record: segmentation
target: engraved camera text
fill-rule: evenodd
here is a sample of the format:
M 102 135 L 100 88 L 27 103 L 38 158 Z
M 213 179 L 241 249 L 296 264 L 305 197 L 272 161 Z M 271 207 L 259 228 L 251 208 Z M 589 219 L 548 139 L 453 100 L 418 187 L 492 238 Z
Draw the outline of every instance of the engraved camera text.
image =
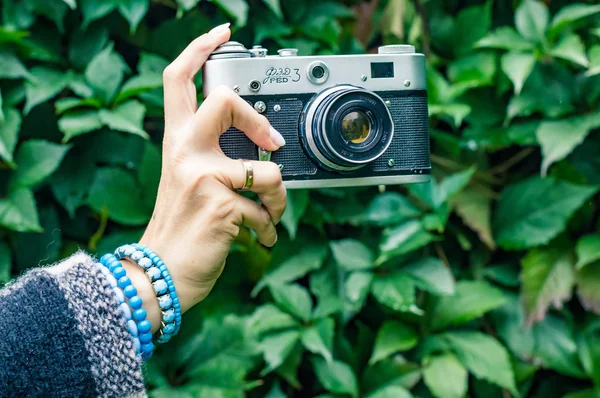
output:
M 263 84 L 282 84 L 292 82 L 298 82 L 300 79 L 299 69 L 280 68 L 270 67 L 265 73 L 266 76 L 263 81 Z

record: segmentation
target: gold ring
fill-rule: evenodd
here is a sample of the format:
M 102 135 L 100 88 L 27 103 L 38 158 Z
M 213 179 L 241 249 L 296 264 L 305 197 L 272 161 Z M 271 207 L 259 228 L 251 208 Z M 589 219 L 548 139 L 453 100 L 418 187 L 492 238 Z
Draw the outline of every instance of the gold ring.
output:
M 241 190 L 248 190 L 252 188 L 253 184 L 254 175 L 253 170 L 253 166 L 252 162 L 243 159 L 239 159 L 242 163 L 244 167 L 245 173 L 245 182 Z

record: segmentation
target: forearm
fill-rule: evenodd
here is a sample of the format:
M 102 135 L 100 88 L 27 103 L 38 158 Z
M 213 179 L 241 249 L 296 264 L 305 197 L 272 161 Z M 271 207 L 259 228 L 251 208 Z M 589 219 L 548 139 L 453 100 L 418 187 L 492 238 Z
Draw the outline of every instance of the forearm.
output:
M 29 395 L 33 392 L 46 396 L 145 396 L 141 369 L 142 361 L 136 354 L 123 317 L 118 307 L 114 293 L 107 280 L 94 265 L 94 260 L 82 252 L 51 267 L 39 268 L 31 271 L 0 291 L 0 357 L 0 395 Z

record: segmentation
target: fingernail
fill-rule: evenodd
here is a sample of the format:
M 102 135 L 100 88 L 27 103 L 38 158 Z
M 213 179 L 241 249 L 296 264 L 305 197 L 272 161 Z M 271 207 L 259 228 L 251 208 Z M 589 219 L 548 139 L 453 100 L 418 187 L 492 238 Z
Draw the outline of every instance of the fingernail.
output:
M 282 135 L 276 130 L 272 127 L 270 129 L 270 137 L 272 141 L 276 146 L 280 147 L 285 146 L 286 142 Z
M 220 25 L 213 28 L 209 33 L 211 35 L 215 36 L 219 36 L 224 32 L 229 29 L 230 25 L 230 23 L 226 23 L 221 25 Z

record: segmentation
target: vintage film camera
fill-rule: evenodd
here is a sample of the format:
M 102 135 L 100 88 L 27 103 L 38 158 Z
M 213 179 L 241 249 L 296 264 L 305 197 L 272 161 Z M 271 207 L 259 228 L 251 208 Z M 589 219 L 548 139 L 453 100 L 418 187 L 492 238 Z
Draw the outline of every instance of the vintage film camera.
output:
M 277 56 L 268 56 L 266 49 L 256 45 L 250 50 L 236 42 L 227 42 L 214 51 L 204 66 L 203 74 L 204 96 L 208 95 L 216 86 L 224 85 L 231 88 L 268 119 L 274 128 L 284 136 L 287 145 L 272 153 L 258 148 L 239 130 L 232 128 L 221 136 L 220 145 L 225 154 L 233 159 L 270 160 L 279 164 L 286 188 L 313 188 L 399 184 L 429 181 L 431 166 L 429 144 L 425 57 L 409 45 L 391 45 L 379 47 L 378 54 L 325 56 L 298 56 L 298 49 L 280 49 Z

